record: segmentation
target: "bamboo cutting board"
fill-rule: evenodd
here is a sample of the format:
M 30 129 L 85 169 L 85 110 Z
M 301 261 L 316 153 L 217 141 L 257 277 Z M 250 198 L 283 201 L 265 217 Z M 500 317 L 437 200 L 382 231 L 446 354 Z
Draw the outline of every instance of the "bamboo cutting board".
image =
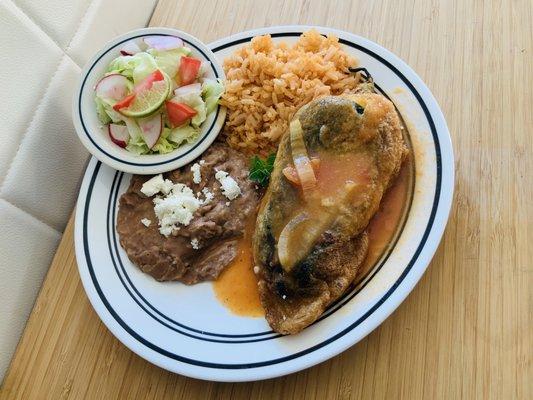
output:
M 71 218 L 2 387 L 0 397 L 7 399 L 251 399 L 475 399 L 533 399 L 533 131 L 532 4 L 530 0 L 494 2 L 484 1 L 330 1 L 292 0 L 256 1 L 206 0 L 188 1 L 160 0 L 150 23 L 154 26 L 168 26 L 187 31 L 207 42 L 247 29 L 282 24 L 315 24 L 346 30 L 378 42 L 408 62 L 429 86 L 443 109 L 454 143 L 456 162 L 456 196 L 448 227 L 440 247 L 422 280 L 398 310 L 367 338 L 334 359 L 293 375 L 261 382 L 233 384 L 203 382 L 173 374 L 152 365 L 132 353 L 108 332 L 91 307 L 80 283 L 74 255 L 73 222 Z

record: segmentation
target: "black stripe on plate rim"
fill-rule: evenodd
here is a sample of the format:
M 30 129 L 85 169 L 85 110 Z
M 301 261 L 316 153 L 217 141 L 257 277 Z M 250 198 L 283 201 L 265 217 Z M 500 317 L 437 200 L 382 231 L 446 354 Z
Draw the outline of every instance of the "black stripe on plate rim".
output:
M 100 59 L 120 45 L 133 39 L 150 36 L 172 36 L 174 35 L 154 33 L 155 34 L 143 34 L 127 38 L 119 42 L 107 50 L 95 60 L 87 72 L 82 82 L 78 96 L 78 111 L 81 124 L 85 134 L 94 146 L 102 153 L 108 157 L 118 162 L 129 165 L 145 167 L 146 166 L 156 166 L 166 164 L 177 160 L 187 155 L 196 149 L 209 135 L 209 133 L 213 128 L 218 119 L 221 105 L 218 105 L 216 113 L 211 125 L 204 135 L 189 149 L 185 152 L 169 160 L 152 163 L 138 163 L 126 161 L 116 157 L 108 153 L 97 144 L 89 132 L 85 124 L 81 108 L 83 91 L 90 73 Z M 206 60 L 210 60 L 203 51 L 194 44 L 182 39 L 184 43 L 193 47 L 204 56 Z M 212 63 L 210 63 L 216 78 L 220 78 L 217 72 Z
M 137 341 L 146 347 L 164 356 L 177 361 L 197 366 L 218 369 L 244 369 L 257 368 L 286 362 L 309 354 L 333 342 L 347 334 L 373 314 L 394 292 L 400 285 L 413 267 L 425 245 L 434 222 L 440 198 L 442 179 L 442 165 L 440 144 L 435 124 L 427 106 L 414 86 L 395 66 L 372 51 L 344 39 L 339 39 L 342 43 L 371 55 L 394 72 L 409 88 L 421 106 L 429 124 L 434 141 L 436 156 L 436 182 L 435 195 L 428 223 L 421 240 L 412 258 L 398 279 L 392 286 L 365 314 L 341 331 L 320 343 L 293 354 L 275 359 L 252 363 L 223 364 L 192 359 L 170 352 L 150 342 L 136 332 L 121 319 L 106 299 L 96 279 L 88 248 L 88 239 L 87 228 L 90 200 L 96 178 L 101 162 L 96 163 L 88 188 L 84 210 L 83 224 L 83 246 L 88 269 L 96 291 L 105 307 L 118 324 Z M 217 47 L 212 51 L 217 51 L 249 40 L 254 36 L 250 36 Z M 287 36 L 299 36 L 302 32 L 273 33 L 272 37 Z

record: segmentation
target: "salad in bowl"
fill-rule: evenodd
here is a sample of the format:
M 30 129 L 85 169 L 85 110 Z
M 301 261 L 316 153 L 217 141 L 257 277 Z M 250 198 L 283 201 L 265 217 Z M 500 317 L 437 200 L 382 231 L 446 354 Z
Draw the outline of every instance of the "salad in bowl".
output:
M 227 110 L 218 103 L 224 91 L 224 71 L 215 56 L 208 47 L 196 38 L 184 32 L 169 28 L 144 28 L 129 32 L 110 41 L 84 66 L 79 84 L 73 99 L 73 122 L 80 140 L 91 153 L 102 162 L 121 171 L 139 174 L 157 174 L 178 168 L 190 162 L 204 152 L 215 139 L 223 126 Z
M 110 137 L 113 143 L 133 153 L 140 155 L 155 153 L 164 154 L 171 152 L 184 143 L 193 143 L 200 135 L 200 126 L 215 109 L 224 88 L 221 80 L 209 79 L 204 76 L 210 62 L 192 56 L 190 48 L 186 47 L 182 39 L 176 36 L 150 36 L 137 40 L 133 39 L 125 43 L 120 49 L 120 55 L 110 62 L 106 73 L 95 86 L 95 98 L 96 112 L 102 124 L 106 125 Z

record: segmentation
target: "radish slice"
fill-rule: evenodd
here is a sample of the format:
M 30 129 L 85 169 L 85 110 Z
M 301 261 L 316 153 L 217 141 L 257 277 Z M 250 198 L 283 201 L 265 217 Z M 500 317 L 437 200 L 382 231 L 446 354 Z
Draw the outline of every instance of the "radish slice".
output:
M 106 99 L 110 99 L 118 101 L 125 97 L 128 93 L 128 89 L 129 83 L 128 79 L 124 76 L 119 74 L 112 74 L 104 77 L 96 84 L 95 89 L 97 95 L 102 98 Z
M 130 137 L 128 131 L 127 127 L 124 125 L 112 124 L 108 124 L 108 132 L 110 137 L 113 142 L 122 148 L 125 148 L 127 145 Z
M 147 146 L 151 149 L 157 142 L 162 132 L 163 125 L 162 118 L 162 114 L 157 114 L 146 118 L 138 119 L 138 124 L 142 132 L 143 137 Z
M 142 51 L 141 49 L 135 41 L 132 40 L 125 43 L 120 50 L 120 53 L 125 56 L 130 55 L 130 56 L 138 53 Z
M 143 38 L 143 40 L 148 46 L 157 50 L 169 50 L 178 48 L 183 47 L 183 40 L 175 36 L 168 36 L 156 35 L 154 36 L 148 36 Z
M 202 88 L 200 83 L 194 83 L 188 85 L 179 87 L 174 90 L 174 95 L 176 96 L 180 96 L 187 95 L 191 93 L 201 93 Z

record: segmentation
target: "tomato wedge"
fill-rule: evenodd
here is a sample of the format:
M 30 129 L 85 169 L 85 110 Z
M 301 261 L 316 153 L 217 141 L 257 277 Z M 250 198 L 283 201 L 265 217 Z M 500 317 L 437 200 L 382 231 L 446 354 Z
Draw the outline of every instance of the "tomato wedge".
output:
M 180 58 L 179 74 L 180 82 L 180 86 L 188 85 L 194 82 L 198 74 L 201 65 L 201 61 L 197 59 L 190 57 L 184 56 Z
M 138 93 L 145 90 L 149 90 L 152 86 L 154 82 L 160 81 L 164 80 L 164 76 L 160 70 L 156 70 L 153 72 L 144 79 L 137 85 L 135 87 L 133 91 L 136 93 Z
M 114 110 L 118 111 L 123 108 L 127 108 L 132 103 L 135 98 L 136 94 L 134 93 L 131 94 L 125 97 L 114 105 L 113 108 Z
M 195 110 L 186 104 L 182 103 L 179 103 L 171 101 L 166 101 L 166 108 L 169 120 L 172 126 L 176 127 L 182 124 L 197 114 L 196 110 Z

